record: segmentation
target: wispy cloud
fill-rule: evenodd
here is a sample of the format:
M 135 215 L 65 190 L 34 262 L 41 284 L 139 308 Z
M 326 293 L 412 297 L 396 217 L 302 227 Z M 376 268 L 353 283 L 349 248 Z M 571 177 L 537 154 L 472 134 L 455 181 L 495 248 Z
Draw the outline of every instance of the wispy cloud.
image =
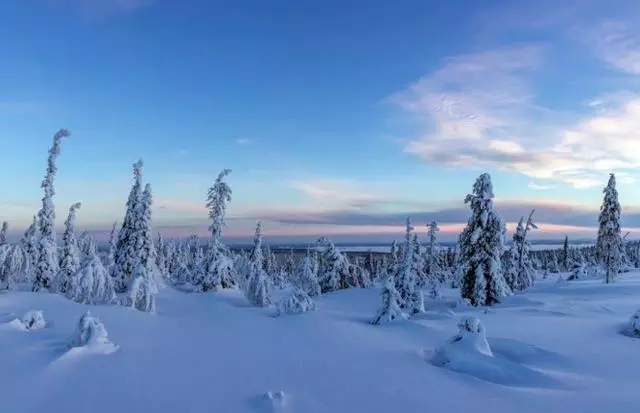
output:
M 120 15 L 130 14 L 151 5 L 156 0 L 52 0 L 59 5 L 76 11 L 84 18 L 92 20 L 100 20 Z
M 406 152 L 420 157 L 427 163 L 473 168 L 495 168 L 520 173 L 540 181 L 537 186 L 560 182 L 579 188 L 586 188 L 602 185 L 611 171 L 632 173 L 633 169 L 640 167 L 640 95 L 630 93 L 619 95 L 617 101 L 608 101 L 606 107 L 597 99 L 576 109 L 584 115 L 572 115 L 572 122 L 560 121 L 554 112 L 537 104 L 531 79 L 543 61 L 544 49 L 536 46 L 524 45 L 449 58 L 440 69 L 428 75 L 392 98 L 400 107 L 421 119 L 426 120 L 423 135 L 408 142 L 405 147 Z M 635 66 L 630 56 L 627 60 L 630 70 Z M 628 48 L 640 46 L 638 42 L 629 44 Z M 635 177 L 628 175 L 627 182 L 633 181 Z
M 245 138 L 237 138 L 235 141 L 236 144 L 241 145 L 248 145 L 254 143 L 254 141 L 253 139 Z
M 634 75 L 640 75 L 640 19 L 636 21 L 608 20 L 586 28 L 573 29 L 573 37 L 588 45 L 590 50 L 598 57 L 605 61 L 612 67 L 616 69 Z
M 540 191 L 548 190 L 553 188 L 556 186 L 552 185 L 547 185 L 539 184 L 535 182 L 529 182 L 528 187 L 528 188 Z

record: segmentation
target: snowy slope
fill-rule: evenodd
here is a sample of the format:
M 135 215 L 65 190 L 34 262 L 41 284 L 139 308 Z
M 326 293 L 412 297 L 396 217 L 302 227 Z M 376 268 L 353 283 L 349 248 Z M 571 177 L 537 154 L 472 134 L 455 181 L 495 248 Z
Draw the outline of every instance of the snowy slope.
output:
M 508 298 L 505 303 L 484 313 L 482 309 L 446 309 L 454 304 L 457 291 L 444 291 L 451 298 L 443 302 L 427 302 L 428 312 L 419 319 L 380 326 L 368 325 L 380 303 L 380 289 L 340 291 L 319 298 L 317 312 L 276 318 L 273 310 L 249 307 L 239 292 L 189 294 L 168 289 L 159 294 L 156 315 L 119 307 L 79 305 L 56 295 L 16 292 L 0 293 L 0 412 L 218 412 L 229 413 L 294 412 L 298 413 L 407 412 L 549 412 L 636 412 L 640 403 L 640 378 L 636 360 L 640 350 L 640 340 L 619 335 L 619 328 L 640 305 L 640 274 L 624 275 L 617 284 L 605 285 L 596 280 L 555 285 L 555 279 L 544 282 L 526 294 Z M 462 364 L 459 371 L 438 367 L 428 361 L 435 349 L 456 333 L 456 323 L 462 315 L 475 315 L 483 321 L 494 358 Z M 68 353 L 66 346 L 78 320 L 88 307 L 107 327 L 109 338 L 120 348 L 112 355 Z M 43 310 L 49 325 L 40 331 L 23 331 L 9 321 L 29 310 Z M 273 401 L 263 397 L 266 391 L 273 391 Z M 279 390 L 285 392 L 281 402 L 278 396 Z

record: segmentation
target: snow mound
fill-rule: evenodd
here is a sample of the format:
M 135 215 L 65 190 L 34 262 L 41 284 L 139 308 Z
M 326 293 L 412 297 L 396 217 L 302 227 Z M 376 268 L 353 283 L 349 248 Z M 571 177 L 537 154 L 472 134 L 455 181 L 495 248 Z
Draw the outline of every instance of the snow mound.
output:
M 464 317 L 458 322 L 459 333 L 435 351 L 430 361 L 434 366 L 444 368 L 455 372 L 469 375 L 481 380 L 497 384 L 516 387 L 541 388 L 562 388 L 563 386 L 554 379 L 541 372 L 532 369 L 505 358 L 498 357 L 499 354 L 493 352 L 486 338 L 484 326 L 476 317 Z M 527 352 L 531 355 L 531 349 L 523 345 L 512 347 L 508 343 L 498 342 L 501 354 L 506 354 L 515 360 L 527 358 Z
M 291 403 L 291 399 L 289 395 L 282 391 L 274 393 L 269 391 L 264 394 L 263 399 L 264 404 L 265 408 L 261 409 L 266 413 L 268 412 L 279 413 L 288 411 Z
M 27 330 L 37 330 L 45 328 L 47 323 L 46 322 L 43 315 L 43 312 L 38 310 L 31 310 L 25 314 L 21 320 L 22 323 Z
M 635 337 L 640 338 L 640 308 L 632 315 L 627 324 L 623 327 L 622 332 L 623 334 L 631 337 Z
M 285 314 L 298 314 L 310 311 L 314 311 L 316 307 L 315 303 L 307 293 L 301 289 L 297 288 L 292 295 L 289 296 L 278 302 L 277 309 L 277 315 L 279 316 Z
M 99 320 L 98 318 L 92 316 L 88 310 L 81 318 L 70 343 L 70 348 L 83 348 L 91 350 L 92 353 L 109 354 L 117 350 L 118 347 L 109 341 L 107 332 L 104 326 Z

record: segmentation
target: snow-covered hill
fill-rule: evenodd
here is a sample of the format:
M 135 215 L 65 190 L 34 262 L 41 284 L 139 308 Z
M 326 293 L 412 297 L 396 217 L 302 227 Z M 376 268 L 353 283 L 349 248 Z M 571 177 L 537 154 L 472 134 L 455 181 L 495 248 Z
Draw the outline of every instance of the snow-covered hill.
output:
M 157 296 L 157 315 L 121 307 L 78 305 L 58 295 L 17 292 L 0 293 L 0 412 L 81 412 L 104 413 L 152 412 L 293 413 L 486 412 L 497 413 L 636 412 L 640 403 L 640 376 L 636 360 L 640 351 L 640 340 L 619 334 L 620 327 L 640 305 L 640 274 L 623 275 L 617 284 L 605 285 L 599 280 L 556 284 L 554 279 L 544 281 L 527 293 L 506 298 L 504 304 L 488 310 L 453 307 L 458 291 L 444 291 L 448 300 L 427 303 L 428 312 L 417 319 L 379 326 L 369 324 L 380 304 L 380 289 L 353 289 L 327 294 L 318 299 L 318 311 L 294 316 L 274 317 L 274 310 L 249 307 L 241 292 L 190 294 L 168 288 Z M 470 354 L 442 368 L 430 362 L 436 348 L 455 335 L 460 317 L 477 316 L 484 324 L 493 356 Z M 68 351 L 67 345 L 81 316 L 88 309 L 103 322 L 118 350 L 110 354 Z M 14 319 L 31 310 L 42 310 L 48 323 L 43 330 L 25 331 Z

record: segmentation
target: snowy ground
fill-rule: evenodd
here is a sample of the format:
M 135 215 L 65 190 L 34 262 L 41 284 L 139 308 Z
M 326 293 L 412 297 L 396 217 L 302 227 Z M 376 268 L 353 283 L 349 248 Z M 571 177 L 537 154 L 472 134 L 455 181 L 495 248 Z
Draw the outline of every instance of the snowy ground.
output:
M 66 346 L 81 315 L 88 309 L 56 295 L 11 292 L 0 295 L 0 412 L 118 412 L 330 413 L 379 412 L 489 412 L 496 413 L 637 412 L 640 405 L 640 376 L 637 362 L 640 340 L 618 334 L 620 327 L 640 305 L 640 273 L 622 276 L 616 285 L 604 285 L 599 281 L 583 281 L 555 285 L 555 278 L 542 282 L 529 293 L 508 298 L 503 305 L 489 310 L 467 309 L 447 310 L 454 302 L 454 291 L 447 291 L 451 299 L 436 303 L 428 302 L 429 312 L 419 319 L 380 326 L 368 324 L 380 304 L 379 289 L 342 291 L 321 297 L 316 313 L 274 318 L 272 310 L 249 307 L 238 292 L 190 294 L 168 289 L 159 294 L 155 316 L 120 307 L 91 307 L 91 312 L 105 324 L 112 342 L 120 346 L 114 353 L 68 352 Z M 473 314 L 483 321 L 494 358 L 470 358 L 447 369 L 435 366 L 428 361 L 436 348 L 455 334 L 459 317 Z M 31 310 L 43 310 L 49 325 L 38 331 L 25 331 L 9 321 Z

